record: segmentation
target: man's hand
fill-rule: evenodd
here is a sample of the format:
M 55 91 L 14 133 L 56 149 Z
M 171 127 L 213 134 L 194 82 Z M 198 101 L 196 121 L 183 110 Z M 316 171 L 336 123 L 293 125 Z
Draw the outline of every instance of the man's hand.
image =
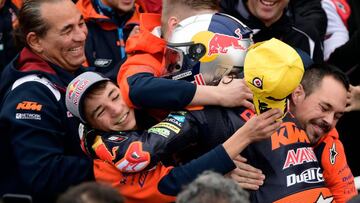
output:
M 236 163 L 237 168 L 232 171 L 225 176 L 229 177 L 238 183 L 238 185 L 245 189 L 254 190 L 258 190 L 259 186 L 263 185 L 265 177 L 261 170 L 258 169 L 246 163 L 246 158 L 245 158 L 240 155 L 234 159 L 235 165 Z
M 217 88 L 220 94 L 220 105 L 226 107 L 230 107 L 243 106 L 252 110 L 255 111 L 253 104 L 248 100 L 252 100 L 253 96 L 253 95 L 251 91 L 246 84 L 245 80 L 243 79 L 234 79 L 227 76 L 225 76 L 220 82 Z
M 265 139 L 270 138 L 273 133 L 281 126 L 281 120 L 278 120 L 283 114 L 280 109 L 271 109 L 259 115 L 255 115 L 249 120 L 240 128 L 227 140 L 222 144 L 228 154 L 230 158 L 234 158 L 248 145 L 253 142 Z
M 255 115 L 249 120 L 244 124 L 245 125 L 238 130 L 242 130 L 243 133 L 247 133 L 251 142 L 262 140 L 271 137 L 271 136 L 281 125 L 282 120 L 277 120 L 282 117 L 283 113 L 280 109 L 271 109 L 259 115 Z
M 345 111 L 349 112 L 352 111 L 356 111 L 360 110 L 360 86 L 354 86 L 350 85 L 350 89 L 347 96 L 347 106 L 345 110 Z

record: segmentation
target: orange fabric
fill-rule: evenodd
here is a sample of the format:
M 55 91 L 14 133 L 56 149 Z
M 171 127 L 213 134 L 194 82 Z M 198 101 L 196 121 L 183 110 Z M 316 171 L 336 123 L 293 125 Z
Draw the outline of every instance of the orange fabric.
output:
M 20 9 L 23 3 L 23 0 L 11 0 L 14 5 L 19 9 Z
M 157 186 L 161 179 L 171 171 L 173 167 L 165 167 L 159 163 L 155 169 L 147 171 L 136 173 L 126 173 L 128 174 L 121 173 L 112 165 L 108 163 L 98 159 L 94 160 L 94 172 L 96 180 L 97 181 L 106 183 L 117 189 L 124 198 L 126 203 L 151 203 L 155 202 L 157 203 L 174 202 L 177 197 L 165 195 L 161 193 L 157 190 Z
M 331 191 L 337 203 L 344 203 L 348 200 L 357 195 L 357 191 L 355 187 L 354 178 L 350 168 L 348 166 L 343 145 L 339 139 L 338 131 L 335 128 L 322 138 L 321 143 L 325 143 L 325 146 L 321 156 L 321 164 L 324 170 L 323 173 L 326 185 Z
M 109 17 L 97 13 L 91 2 L 91 0 L 79 0 L 76 4 L 77 7 L 81 12 L 83 16 L 85 21 L 88 21 L 92 19 L 109 19 Z M 134 23 L 139 24 L 140 14 L 140 6 L 137 4 L 135 4 L 135 11 L 132 17 L 127 21 L 125 25 Z M 111 22 L 107 21 L 104 21 L 100 23 L 99 24 L 103 30 L 112 30 L 117 29 L 117 25 Z
M 83 67 L 89 67 L 89 65 L 88 60 L 85 60 L 82 64 Z
M 135 108 L 135 105 L 131 101 L 129 97 L 129 86 L 127 78 L 138 73 L 152 73 L 155 77 L 159 77 L 165 73 L 163 61 L 164 50 L 166 46 L 166 41 L 152 34 L 151 30 L 160 25 L 160 15 L 154 14 L 145 13 L 140 15 L 140 24 L 139 33 L 132 35 L 134 36 L 129 37 L 126 43 L 126 52 L 128 53 L 128 57 L 124 64 L 121 67 L 119 73 L 117 77 L 117 81 L 121 91 L 123 97 L 128 106 Z
M 314 188 L 316 189 L 307 190 L 288 196 L 274 202 L 275 203 L 313 203 L 330 202 L 334 203 L 336 201 L 329 201 L 333 198 L 330 192 L 327 188 Z

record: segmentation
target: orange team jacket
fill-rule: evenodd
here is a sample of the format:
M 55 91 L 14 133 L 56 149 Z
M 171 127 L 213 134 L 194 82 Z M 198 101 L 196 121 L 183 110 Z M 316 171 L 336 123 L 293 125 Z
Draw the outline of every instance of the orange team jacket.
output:
M 118 84 L 122 93 L 123 97 L 127 104 L 131 107 L 135 107 L 135 106 L 129 97 L 129 86 L 127 78 L 138 73 L 150 73 L 157 77 L 162 76 L 165 72 L 164 67 L 164 63 L 163 58 L 166 45 L 166 41 L 155 35 L 149 31 L 152 30 L 156 27 L 160 26 L 160 14 L 153 14 L 147 13 L 140 15 L 140 20 L 139 33 L 129 37 L 126 43 L 126 50 L 128 57 L 125 63 L 121 67 L 117 79 Z
M 174 202 L 178 193 L 180 192 L 184 185 L 186 185 L 193 181 L 202 172 L 210 169 L 221 174 L 225 174 L 236 168 L 234 163 L 228 155 L 222 145 L 218 145 L 218 146 L 198 158 L 191 161 L 181 166 L 173 167 L 172 166 L 166 167 L 159 162 L 151 169 L 133 173 L 124 173 L 119 171 L 112 163 L 98 159 L 94 159 L 94 173 L 96 181 L 110 184 L 119 191 L 120 194 L 125 197 L 126 203 L 161 203 Z M 136 156 L 137 154 L 131 152 L 131 156 Z M 128 167 L 132 167 L 131 163 L 129 163 Z
M 355 187 L 354 178 L 350 168 L 347 163 L 344 147 L 339 139 L 338 130 L 334 129 L 325 136 L 321 138 L 314 148 L 316 154 L 323 169 L 323 178 L 324 176 L 326 186 L 328 187 L 333 195 L 336 202 L 339 203 L 344 203 L 350 199 L 358 193 Z

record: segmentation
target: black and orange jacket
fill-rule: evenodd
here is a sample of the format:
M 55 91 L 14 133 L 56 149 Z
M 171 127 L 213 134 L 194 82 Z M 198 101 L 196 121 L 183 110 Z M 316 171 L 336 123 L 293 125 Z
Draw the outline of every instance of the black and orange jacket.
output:
M 264 203 L 271 202 L 281 203 L 324 202 L 332 202 L 333 197 L 329 189 L 325 185 L 322 169 L 310 143 L 309 139 L 305 132 L 290 112 L 284 118 L 280 128 L 269 139 L 259 142 L 253 143 L 247 147 L 243 154 L 251 165 L 262 170 L 266 178 L 263 185 L 256 191 L 251 191 L 251 201 Z M 241 113 L 241 117 L 246 120 L 252 116 L 251 112 Z
M 0 62 L 0 74 L 3 69 L 15 56 L 20 50 L 15 46 L 14 41 L 12 34 L 13 30 L 17 27 L 18 23 L 18 18 L 17 20 L 18 12 L 18 11 L 22 3 L 22 0 L 13 0 L 9 1 L 7 0 L 3 2 L 4 4 L 2 8 L 0 5 Z
M 120 16 L 109 7 L 103 8 L 97 4 L 98 0 L 79 0 L 76 5 L 82 13 L 88 28 L 88 34 L 86 42 L 85 51 L 88 66 L 95 67 L 95 71 L 100 72 L 114 81 L 115 81 L 121 64 L 126 60 L 125 43 L 128 38 L 130 33 L 134 27 L 139 24 L 139 16 L 142 9 L 136 3 L 133 11 Z
M 352 172 L 347 163 L 344 147 L 339 139 L 338 131 L 335 128 L 319 140 L 318 144 L 313 148 L 320 162 L 324 172 L 323 174 L 326 181 L 326 186 L 330 189 L 332 194 L 333 194 L 334 198 L 337 203 L 345 203 L 353 197 L 357 195 L 357 191 L 355 186 L 354 179 Z
M 194 97 L 196 89 L 196 85 L 182 80 L 171 80 L 162 78 L 158 78 L 166 73 L 164 66 L 164 53 L 166 46 L 166 41 L 151 32 L 160 27 L 160 15 L 156 14 L 145 13 L 140 15 L 140 32 L 133 36 L 129 37 L 126 44 L 126 51 L 129 55 L 127 60 L 121 67 L 117 79 L 117 81 L 123 96 L 128 106 L 133 107 L 177 109 L 182 109 L 188 105 Z
M 96 133 L 91 142 L 87 144 L 87 148 L 91 153 L 93 157 L 103 160 L 104 165 L 110 164 L 114 175 L 106 174 L 99 169 L 97 179 L 117 184 L 121 192 L 121 186 L 128 188 L 122 182 L 130 181 L 140 189 L 139 180 L 135 177 L 147 177 L 143 174 L 159 173 L 155 178 L 153 183 L 143 182 L 142 188 L 151 187 L 158 189 L 151 192 L 156 193 L 169 194 L 170 190 L 174 196 L 178 190 L 178 184 L 186 183 L 182 173 L 189 177 L 196 176 L 200 162 L 205 163 L 202 155 L 225 141 L 253 115 L 252 111 L 241 108 L 237 109 L 229 109 L 206 106 L 204 110 L 172 112 L 166 119 L 145 131 L 127 132 L 102 134 Z M 264 184 L 258 191 L 251 192 L 251 202 L 314 202 L 333 199 L 329 189 L 325 185 L 320 164 L 311 146 L 305 131 L 301 129 L 291 114 L 287 114 L 283 121 L 281 128 L 268 139 L 250 145 L 241 153 L 248 159 L 250 164 L 262 170 L 266 177 Z M 160 163 L 168 163 L 169 155 L 182 162 L 191 164 L 188 173 L 179 167 L 169 168 Z M 150 196 L 149 192 L 141 193 L 129 192 L 124 195 L 138 198 L 145 194 Z M 215 155 L 204 155 L 213 160 L 213 165 L 205 165 L 203 169 L 207 167 L 215 167 L 218 161 Z M 172 184 L 161 185 L 163 179 L 179 182 L 171 187 Z M 173 170 L 181 170 L 181 173 L 173 177 Z M 202 161 L 188 161 L 200 156 Z M 167 172 L 171 178 L 167 179 Z M 145 185 L 156 183 L 158 185 Z M 155 171 L 150 170 L 155 166 Z M 113 175 L 115 180 L 110 180 Z
M 201 121 L 205 115 L 200 111 L 195 112 L 179 111 L 170 113 L 167 118 L 146 130 L 104 133 L 93 130 L 87 131 L 82 140 L 83 148 L 91 157 L 95 158 L 94 172 L 97 181 L 109 183 L 114 187 L 118 189 L 125 198 L 127 203 L 144 202 L 148 203 L 155 202 L 159 203 L 174 202 L 176 196 L 181 190 L 183 186 L 189 183 L 205 170 L 212 170 L 225 175 L 236 167 L 225 151 L 220 142 L 214 144 L 213 151 L 208 148 L 200 151 L 207 152 L 198 158 L 179 166 L 173 167 L 172 159 L 172 155 L 177 153 L 181 154 L 186 151 L 191 144 L 201 143 L 201 140 L 205 139 L 203 130 L 207 130 L 207 124 Z M 228 128 L 228 130 L 222 129 L 225 135 L 231 135 L 234 129 Z M 192 158 L 198 157 L 193 153 Z

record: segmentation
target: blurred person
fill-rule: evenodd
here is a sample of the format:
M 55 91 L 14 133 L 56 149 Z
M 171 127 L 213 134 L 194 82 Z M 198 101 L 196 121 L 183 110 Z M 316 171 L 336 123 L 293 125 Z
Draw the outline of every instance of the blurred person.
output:
M 338 47 L 346 43 L 349 39 L 349 34 L 347 28 L 347 20 L 349 16 L 351 11 L 349 6 L 345 0 L 335 0 L 337 1 L 329 0 L 322 0 L 321 3 L 323 8 L 326 13 L 327 17 L 327 25 L 326 34 L 324 40 L 324 59 L 326 62 L 329 58 L 331 53 Z
M 0 144 L 0 159 L 3 164 L 0 179 L 0 194 L 11 193 L 27 194 L 33 197 L 34 202 L 54 202 L 57 195 L 65 191 L 68 187 L 85 181 L 94 179 L 92 168 L 92 161 L 82 153 L 77 137 L 79 121 L 68 112 L 65 105 L 65 89 L 70 81 L 78 74 L 85 70 L 80 66 L 85 60 L 84 48 L 87 31 L 83 18 L 71 0 L 26 0 L 19 12 L 19 26 L 16 32 L 16 40 L 25 46 L 18 55 L 4 70 L 1 76 L 0 98 L 1 102 L 0 120 L 2 133 Z
M 0 0 L 0 20 L 1 18 L 0 25 L 0 73 L 1 73 L 3 69 L 15 56 L 19 50 L 15 45 L 14 40 L 12 34 L 13 31 L 16 27 L 18 23 L 18 18 L 17 20 L 19 6 L 20 8 L 21 1 L 17 0 Z
M 358 195 L 356 196 L 347 202 L 348 203 L 360 203 L 360 195 Z
M 73 187 L 71 187 L 57 199 L 57 203 L 124 203 L 124 200 L 120 194 L 113 188 L 107 185 L 95 182 L 85 182 Z
M 351 86 L 358 86 L 360 83 L 360 76 L 359 59 L 356 54 L 359 52 L 360 42 L 360 33 L 359 29 L 360 25 L 360 2 L 356 0 L 347 0 L 351 10 L 351 13 L 347 21 L 348 28 L 349 32 L 349 41 L 344 44 L 336 49 L 330 56 L 328 62 L 336 66 L 341 68 L 345 72 L 346 72 L 350 80 Z M 356 160 L 351 157 L 356 157 L 359 152 L 358 146 L 353 143 L 359 143 L 360 140 L 357 134 L 358 124 L 358 119 L 360 115 L 359 111 L 350 111 L 343 116 L 337 127 L 338 131 L 342 135 L 340 138 L 342 141 L 346 150 L 347 155 L 350 168 L 352 169 L 355 176 L 360 176 L 360 163 Z
M 299 48 L 308 53 L 315 62 L 322 62 L 323 60 L 322 40 L 323 40 L 321 32 L 316 30 L 322 27 L 326 28 L 326 17 L 320 6 L 320 2 L 312 1 L 295 1 L 285 0 L 271 1 L 249 0 L 222 0 L 220 3 L 222 11 L 237 18 L 251 28 L 254 32 L 254 42 L 259 42 L 271 39 L 273 37 L 281 40 L 295 48 Z M 314 9 L 318 9 L 316 13 L 309 16 L 309 13 L 314 12 Z M 316 23 L 325 25 L 316 27 Z M 316 7 L 316 2 L 320 8 Z M 299 9 L 294 6 L 296 4 Z M 312 21 L 311 18 L 315 18 Z
M 161 13 L 162 7 L 162 0 L 139 0 L 137 1 L 141 6 L 142 4 L 145 9 L 146 7 L 146 11 L 150 13 Z
M 76 5 L 83 14 L 89 33 L 86 42 L 85 49 L 85 53 L 87 60 L 87 65 L 91 67 L 95 67 L 95 71 L 102 73 L 106 76 L 115 81 L 121 64 L 126 60 L 125 45 L 128 38 L 131 32 L 139 23 L 139 16 L 143 9 L 137 4 L 135 0 L 79 0 Z
M 233 180 L 224 178 L 222 175 L 210 171 L 206 171 L 200 175 L 192 182 L 183 189 L 181 193 L 177 197 L 176 203 L 250 203 L 249 196 L 248 192 L 243 189 L 236 184 Z
M 248 100 L 253 96 L 242 79 L 235 79 L 229 85 L 217 85 L 222 77 L 234 69 L 241 69 L 247 48 L 252 44 L 251 31 L 245 25 L 229 16 L 217 13 L 217 0 L 164 0 L 161 18 L 159 14 L 142 14 L 139 32 L 128 39 L 126 49 L 130 55 L 120 69 L 117 80 L 124 99 L 128 106 L 139 108 L 182 109 L 187 106 L 206 105 L 217 105 L 230 107 L 242 105 L 252 109 L 252 105 Z M 177 37 L 173 35 L 178 28 Z M 174 72 L 178 76 L 172 77 Z M 196 78 L 200 81 L 195 84 Z M 200 34 L 205 33 L 205 37 Z M 224 45 L 224 50 L 220 48 Z M 214 46 L 210 47 L 211 42 Z
M 360 109 L 360 86 L 352 86 L 351 84 L 350 89 L 350 90 L 348 94 L 347 103 L 346 111 L 348 112 L 353 111 L 359 111 Z

